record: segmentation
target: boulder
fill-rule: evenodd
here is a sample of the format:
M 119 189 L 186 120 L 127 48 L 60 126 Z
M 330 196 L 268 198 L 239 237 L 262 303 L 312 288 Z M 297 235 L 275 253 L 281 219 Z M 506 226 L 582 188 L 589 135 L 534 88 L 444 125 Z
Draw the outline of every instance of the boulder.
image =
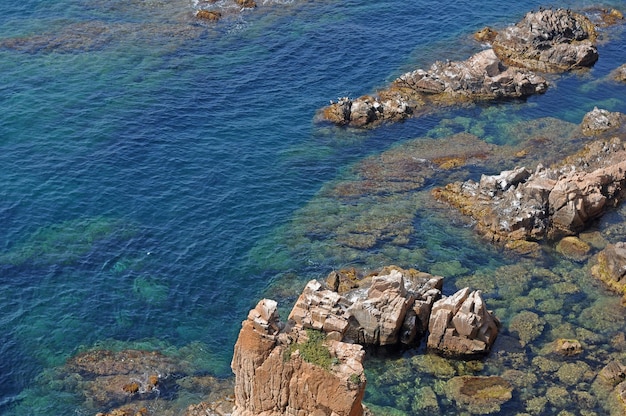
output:
M 492 43 L 492 47 L 499 58 L 508 65 L 544 72 L 561 72 L 573 69 L 592 66 L 598 60 L 598 52 L 594 43 L 597 37 L 593 23 L 586 16 L 564 9 L 550 10 L 527 13 L 523 19 L 515 25 L 499 31 Z
M 221 12 L 217 11 L 203 10 L 198 10 L 196 13 L 196 17 L 200 19 L 211 21 L 216 21 L 220 20 L 222 16 Z
M 468 287 L 460 290 L 453 295 L 435 302 L 433 307 L 429 325 L 428 348 L 439 351 L 446 355 L 459 356 L 470 356 L 484 354 L 489 351 L 498 334 L 499 322 L 486 307 L 482 298 L 480 291 L 471 291 Z
M 320 118 L 335 124 L 354 127 L 366 127 L 376 125 L 386 121 L 398 121 L 415 114 L 424 113 L 435 107 L 454 105 L 463 102 L 503 98 L 522 97 L 545 92 L 548 85 L 545 79 L 529 71 L 504 65 L 498 58 L 492 49 L 487 49 L 472 56 L 465 61 L 451 62 L 435 62 L 428 71 L 420 69 L 404 74 L 395 80 L 387 89 L 380 91 L 377 97 L 368 95 L 353 99 L 343 97 L 321 110 Z

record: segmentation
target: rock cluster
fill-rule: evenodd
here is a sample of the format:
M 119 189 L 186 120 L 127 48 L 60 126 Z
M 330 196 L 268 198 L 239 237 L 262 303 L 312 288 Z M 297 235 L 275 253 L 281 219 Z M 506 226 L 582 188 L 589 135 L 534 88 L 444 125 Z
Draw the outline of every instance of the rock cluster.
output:
M 544 10 L 527 13 L 523 19 L 515 25 L 507 28 L 497 34 L 492 43 L 495 52 L 501 60 L 508 65 L 520 67 L 542 72 L 562 72 L 577 68 L 592 66 L 598 60 L 598 52 L 594 43 L 596 39 L 596 32 L 593 24 L 586 16 L 564 9 Z
M 598 51 L 595 45 L 596 33 L 594 25 L 587 17 L 569 10 L 559 9 L 530 12 L 519 22 L 499 32 L 486 27 L 475 35 L 477 41 L 491 43 L 492 48 L 479 52 L 463 62 L 437 62 L 428 70 L 419 69 L 400 76 L 387 88 L 378 92 L 378 96 L 366 95 L 353 99 L 344 97 L 322 109 L 319 118 L 338 125 L 354 127 L 368 127 L 391 121 L 396 121 L 428 112 L 437 107 L 456 104 L 460 102 L 522 97 L 545 92 L 548 86 L 547 80 L 531 71 L 550 72 L 561 72 L 594 65 L 598 58 Z
M 477 222 L 476 229 L 494 241 L 539 240 L 544 238 L 555 239 L 578 233 L 592 220 L 602 215 L 607 208 L 618 203 L 623 197 L 626 184 L 626 149 L 618 136 L 607 140 L 597 140 L 587 145 L 583 151 L 567 158 L 559 165 L 549 169 L 539 165 L 534 172 L 522 166 L 496 175 L 483 175 L 478 182 L 471 180 L 449 184 L 433 191 L 434 196 L 458 208 L 465 214 L 472 216 Z M 595 125 L 594 121 L 587 125 Z
M 428 347 L 441 353 L 469 357 L 488 352 L 498 333 L 499 323 L 486 308 L 479 292 L 465 288 L 448 298 L 440 299 L 443 278 L 414 270 L 405 270 L 391 265 L 359 282 L 353 282 L 357 287 L 340 294 L 336 290 L 346 273 L 332 272 L 327 281 L 332 284 L 331 289 L 314 279 L 308 283 L 296 302 L 286 324 L 279 321 L 275 301 L 263 299 L 249 314 L 243 323 L 235 348 L 232 364 L 236 379 L 234 416 L 302 414 L 358 416 L 364 413 L 361 401 L 366 383 L 362 365 L 364 354 L 363 345 L 414 345 L 429 329 L 430 333 Z

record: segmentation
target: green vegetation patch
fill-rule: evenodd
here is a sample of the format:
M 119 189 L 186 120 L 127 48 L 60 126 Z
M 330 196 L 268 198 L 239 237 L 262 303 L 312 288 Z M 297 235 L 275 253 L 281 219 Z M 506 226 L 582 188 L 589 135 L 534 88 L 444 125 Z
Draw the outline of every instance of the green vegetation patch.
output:
M 293 353 L 298 350 L 301 357 L 304 361 L 320 367 L 329 371 L 333 364 L 333 359 L 328 348 L 325 344 L 326 336 L 323 332 L 310 329 L 306 329 L 308 340 L 304 343 L 293 344 L 289 345 L 284 354 L 285 361 L 288 361 Z

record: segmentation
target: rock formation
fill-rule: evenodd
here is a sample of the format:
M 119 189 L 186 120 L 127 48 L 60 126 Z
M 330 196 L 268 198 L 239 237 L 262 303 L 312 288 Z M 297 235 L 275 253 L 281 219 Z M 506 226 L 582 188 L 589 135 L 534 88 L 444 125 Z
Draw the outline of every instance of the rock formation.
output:
M 479 292 L 471 292 L 466 288 L 451 297 L 440 300 L 443 278 L 414 270 L 405 270 L 392 265 L 358 281 L 340 272 L 332 272 L 326 280 L 332 285 L 332 289 L 315 280 L 309 281 L 292 309 L 286 324 L 281 323 L 277 314 L 275 301 L 264 299 L 251 310 L 243 324 L 237 341 L 231 366 L 235 375 L 235 407 L 232 416 L 276 416 L 285 414 L 304 415 L 338 415 L 355 416 L 363 414 L 362 399 L 366 382 L 362 365 L 364 354 L 362 345 L 413 345 L 430 329 L 433 343 L 429 337 L 429 348 L 441 353 L 469 357 L 488 352 L 497 335 L 499 323 L 486 308 Z M 349 279 L 356 288 L 340 294 L 334 290 L 340 286 L 343 277 Z
M 499 323 L 486 308 L 479 291 L 470 292 L 468 287 L 447 298 L 437 301 L 433 306 L 429 325 L 428 348 L 440 351 L 445 354 L 469 356 L 483 353 L 489 349 L 498 333 Z
M 477 221 L 476 229 L 494 241 L 539 240 L 544 238 L 555 239 L 581 232 L 590 221 L 602 215 L 608 207 L 615 205 L 623 198 L 626 184 L 626 150 L 620 138 L 614 137 L 608 140 L 597 140 L 588 144 L 581 152 L 566 158 L 553 168 L 545 168 L 539 164 L 534 173 L 522 166 L 496 175 L 482 175 L 479 182 L 471 180 L 449 184 L 433 191 L 435 197 L 456 207 Z
M 459 102 L 485 100 L 500 98 L 525 97 L 534 94 L 544 92 L 548 87 L 545 79 L 529 71 L 503 65 L 491 48 L 473 55 L 465 61 L 455 62 L 437 62 L 427 71 L 420 69 L 404 74 L 395 80 L 388 89 L 379 92 L 377 97 L 367 95 L 354 99 L 344 97 L 322 110 L 321 118 L 335 124 L 356 127 L 362 127 L 374 125 L 387 121 L 397 121 L 419 113 L 425 113 L 435 107 L 455 104 Z
M 612 112 L 594 107 L 594 109 L 586 114 L 583 118 L 581 126 L 582 132 L 587 136 L 592 136 L 596 135 L 619 128 L 626 120 L 626 116 L 618 112 Z
M 598 52 L 594 43 L 596 39 L 596 33 L 593 23 L 586 17 L 578 13 L 563 9 L 555 10 L 541 10 L 537 12 L 530 12 L 518 23 L 499 32 L 492 42 L 492 46 L 496 54 L 505 64 L 542 72 L 561 72 L 573 69 L 592 66 L 598 60 Z
M 584 15 L 563 9 L 528 12 L 521 21 L 499 32 L 487 27 L 476 33 L 477 41 L 491 43 L 492 49 L 483 50 L 464 61 L 454 62 L 437 62 L 428 70 L 419 69 L 400 76 L 387 88 L 375 95 L 365 95 L 355 99 L 344 97 L 322 109 L 319 118 L 338 125 L 362 128 L 374 126 L 389 121 L 398 121 L 413 115 L 420 115 L 442 106 L 447 106 L 465 102 L 506 98 L 525 97 L 547 91 L 547 80 L 531 71 L 548 72 L 560 72 L 591 66 L 598 60 L 598 52 L 595 43 L 597 37 L 594 24 Z
M 328 340 L 311 341 L 311 335 L 297 327 L 285 328 L 279 320 L 275 301 L 264 299 L 259 302 L 244 321 L 235 347 L 232 366 L 236 379 L 234 416 L 250 416 L 254 415 L 275 416 L 288 414 L 299 415 L 321 415 L 358 416 L 364 414 L 361 401 L 366 387 L 362 364 L 364 352 L 360 345 Z M 318 360 L 326 359 L 325 364 Z

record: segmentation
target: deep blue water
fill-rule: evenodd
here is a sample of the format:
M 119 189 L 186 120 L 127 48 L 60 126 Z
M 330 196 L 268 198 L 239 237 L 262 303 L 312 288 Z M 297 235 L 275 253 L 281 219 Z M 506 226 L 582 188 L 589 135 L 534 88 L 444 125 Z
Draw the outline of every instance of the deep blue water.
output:
M 60 365 L 79 348 L 109 339 L 179 347 L 197 341 L 208 349 L 207 369 L 218 376 L 228 375 L 232 346 L 248 309 L 287 273 L 296 274 L 299 282 L 326 275 L 331 268 L 368 262 L 338 257 L 324 262 L 306 256 L 306 246 L 295 259 L 282 245 L 281 232 L 320 189 L 360 159 L 426 133 L 446 115 L 437 115 L 365 132 L 348 131 L 314 123 L 315 112 L 333 98 L 369 93 L 410 69 L 428 66 L 437 59 L 463 59 L 482 47 L 471 40 L 471 34 L 485 25 L 500 27 L 517 21 L 527 10 L 560 2 L 445 1 L 440 3 L 387 1 L 268 2 L 213 24 L 195 21 L 192 14 L 197 6 L 186 0 L 105 0 L 96 2 L 25 0 L 0 4 L 0 41 L 13 40 L 11 47 L 0 48 L 0 313 L 0 411 L 6 414 L 42 370 Z M 600 47 L 601 59 L 590 73 L 564 75 L 548 93 L 511 106 L 510 111 L 522 118 L 550 116 L 576 123 L 595 105 L 626 113 L 625 88 L 596 82 L 626 60 L 623 34 L 616 32 L 617 40 Z M 458 250 L 435 246 L 446 237 L 431 238 L 429 262 Z M 458 257 L 469 267 L 490 262 L 481 256 L 472 257 L 471 248 Z M 30 404 L 31 414 L 43 414 L 48 403 Z M 428 264 L 411 263 L 400 266 L 428 269 Z M 578 7 L 592 3 L 573 0 L 566 5 Z

